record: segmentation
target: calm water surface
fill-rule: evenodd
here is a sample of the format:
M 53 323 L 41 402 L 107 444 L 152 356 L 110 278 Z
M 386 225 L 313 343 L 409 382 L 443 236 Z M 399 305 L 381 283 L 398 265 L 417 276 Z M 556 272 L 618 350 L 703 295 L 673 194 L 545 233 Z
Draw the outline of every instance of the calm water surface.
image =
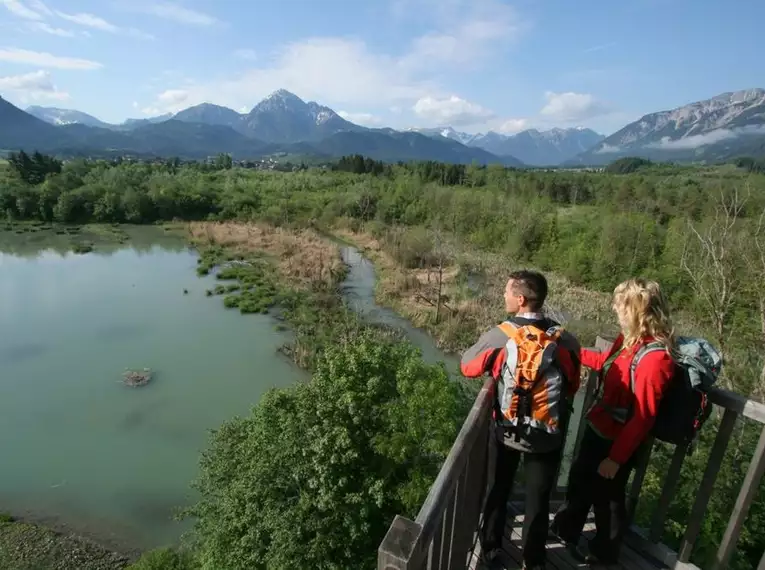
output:
M 166 237 L 158 228 L 131 229 L 134 245 L 104 248 L 87 255 L 60 254 L 29 243 L 12 247 L 13 253 L 0 253 L 0 498 L 1 510 L 60 523 L 113 544 L 144 549 L 175 541 L 185 526 L 170 520 L 174 508 L 192 499 L 188 484 L 197 474 L 199 452 L 206 446 L 208 430 L 237 414 L 244 415 L 269 387 L 290 385 L 305 376 L 275 351 L 287 339 L 270 316 L 246 316 L 223 309 L 221 299 L 204 297 L 216 278 L 195 276 L 196 254 L 185 247 L 182 240 Z M 128 388 L 120 382 L 125 367 L 152 368 L 155 380 L 143 388 Z

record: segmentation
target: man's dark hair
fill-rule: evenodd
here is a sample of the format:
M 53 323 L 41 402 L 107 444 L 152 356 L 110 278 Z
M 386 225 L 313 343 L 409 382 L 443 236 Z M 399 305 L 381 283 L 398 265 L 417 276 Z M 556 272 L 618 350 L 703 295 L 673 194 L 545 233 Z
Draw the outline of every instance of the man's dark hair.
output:
M 513 290 L 516 294 L 524 296 L 529 306 L 532 310 L 537 311 L 542 308 L 546 299 L 548 292 L 548 286 L 546 278 L 539 272 L 528 270 L 520 270 L 510 274 L 509 279 L 513 281 Z

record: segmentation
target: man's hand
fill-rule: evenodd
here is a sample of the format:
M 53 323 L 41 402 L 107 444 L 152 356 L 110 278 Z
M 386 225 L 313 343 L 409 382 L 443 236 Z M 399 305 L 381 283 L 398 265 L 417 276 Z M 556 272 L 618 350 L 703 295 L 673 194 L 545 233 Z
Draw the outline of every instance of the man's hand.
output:
M 600 464 L 598 470 L 598 474 L 602 477 L 606 479 L 613 479 L 619 471 L 620 464 L 616 462 L 609 458 L 605 458 Z

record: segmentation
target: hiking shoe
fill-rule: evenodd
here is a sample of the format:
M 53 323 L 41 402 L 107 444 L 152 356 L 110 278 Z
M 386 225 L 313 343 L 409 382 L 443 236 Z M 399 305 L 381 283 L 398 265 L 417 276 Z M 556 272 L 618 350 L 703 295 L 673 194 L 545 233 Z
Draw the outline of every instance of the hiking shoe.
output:
M 505 570 L 505 567 L 501 560 L 501 556 L 500 555 L 502 551 L 500 548 L 495 548 L 481 553 L 481 555 L 478 568 L 482 570 Z
M 594 554 L 590 553 L 584 557 L 584 563 L 591 567 L 606 567 L 618 564 L 618 560 L 604 559 L 600 558 Z
M 553 521 L 548 530 L 548 534 L 558 541 L 563 544 L 566 551 L 577 563 L 585 563 L 585 554 L 580 549 L 577 542 L 567 540 L 560 535 L 558 527 L 554 521 Z

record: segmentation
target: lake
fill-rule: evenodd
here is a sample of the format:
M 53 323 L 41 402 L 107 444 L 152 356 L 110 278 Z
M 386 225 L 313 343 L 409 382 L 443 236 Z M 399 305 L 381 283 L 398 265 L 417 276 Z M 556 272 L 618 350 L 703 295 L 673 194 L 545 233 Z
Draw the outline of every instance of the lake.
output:
M 195 272 L 197 255 L 180 238 L 168 237 L 160 228 L 127 228 L 132 245 L 100 247 L 88 255 L 63 254 L 44 249 L 43 241 L 3 234 L 6 253 L 0 253 L 0 458 L 0 509 L 69 528 L 118 547 L 145 549 L 175 541 L 188 523 L 180 525 L 170 519 L 175 507 L 190 502 L 189 482 L 196 475 L 199 452 L 206 446 L 208 430 L 237 414 L 244 415 L 269 387 L 290 385 L 306 376 L 275 350 L 288 339 L 288 333 L 277 331 L 274 318 L 225 310 L 219 297 L 206 298 L 204 291 L 216 283 L 213 276 L 198 278 Z M 149 386 L 130 388 L 120 382 L 125 368 L 151 368 L 155 375 Z

